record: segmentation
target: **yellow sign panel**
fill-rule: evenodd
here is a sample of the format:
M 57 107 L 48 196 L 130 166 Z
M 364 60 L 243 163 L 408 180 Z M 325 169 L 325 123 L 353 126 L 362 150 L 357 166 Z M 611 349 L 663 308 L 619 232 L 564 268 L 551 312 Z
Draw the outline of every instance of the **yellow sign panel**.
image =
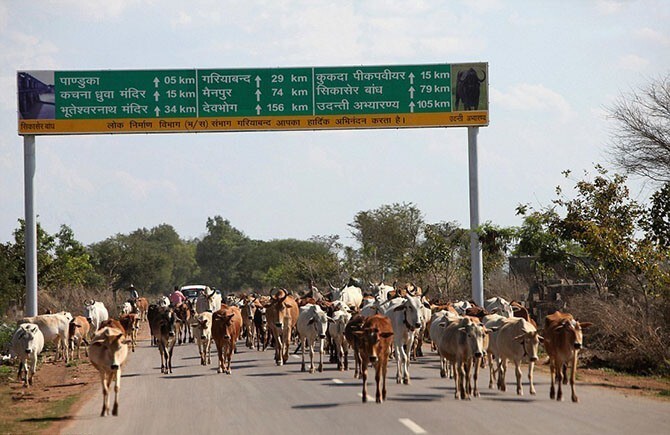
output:
M 487 111 L 462 111 L 447 113 L 392 114 L 346 116 L 334 115 L 312 116 L 261 117 L 183 118 L 171 118 L 153 119 L 149 118 L 127 119 L 93 119 L 19 120 L 18 130 L 21 135 L 95 134 L 134 133 L 158 133 L 250 131 L 304 130 L 349 129 L 402 128 L 461 126 L 485 126 L 489 123 Z

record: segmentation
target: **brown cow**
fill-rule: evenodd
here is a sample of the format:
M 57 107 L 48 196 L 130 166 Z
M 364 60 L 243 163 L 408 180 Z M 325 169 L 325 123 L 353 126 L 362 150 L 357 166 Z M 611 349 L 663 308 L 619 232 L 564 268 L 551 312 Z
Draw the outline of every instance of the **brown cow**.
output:
M 141 297 L 136 299 L 134 303 L 140 321 L 147 321 L 147 315 L 149 304 L 147 299 L 143 297 Z
M 299 308 L 297 303 L 293 297 L 289 295 L 286 290 L 280 289 L 272 298 L 266 308 L 266 315 L 269 327 L 275 341 L 275 363 L 280 366 L 287 362 L 289 355 L 289 348 L 292 332 L 296 325 L 299 314 Z
M 126 336 L 130 338 L 131 349 L 133 353 L 136 347 L 137 341 L 137 331 L 139 328 L 139 320 L 136 313 L 131 313 L 129 314 L 122 314 L 119 319 L 119 322 L 123 327 L 126 332 Z
M 177 342 L 179 345 L 187 343 L 187 334 L 188 336 L 188 342 L 192 342 L 193 338 L 191 330 L 190 322 L 192 315 L 192 310 L 190 302 L 186 301 L 179 304 L 174 308 L 175 314 L 180 320 L 181 327 L 178 332 Z
M 363 324 L 361 329 L 353 332 L 353 333 L 360 341 L 359 351 L 361 356 L 361 370 L 363 387 L 362 392 L 362 403 L 367 402 L 367 376 L 369 363 L 372 363 L 375 369 L 376 393 L 376 403 L 382 403 L 386 398 L 387 393 L 386 388 L 386 377 L 388 361 L 393 333 L 392 325 L 389 317 L 377 314 L 367 318 Z
M 212 314 L 212 336 L 217 347 L 219 366 L 216 372 L 221 373 L 231 374 L 231 365 L 232 355 L 235 349 L 237 341 L 240 335 L 242 327 L 242 316 L 239 308 L 235 306 L 230 307 L 224 304 L 220 309 Z
M 565 382 L 565 368 L 570 361 L 571 367 L 570 382 L 573 402 L 579 402 L 574 386 L 577 368 L 578 354 L 583 344 L 583 339 L 582 330 L 592 326 L 590 322 L 579 322 L 575 320 L 571 314 L 565 313 L 558 311 L 545 317 L 545 323 L 543 331 L 544 343 L 545 350 L 549 356 L 551 385 L 550 392 L 550 398 L 562 401 L 562 381 Z M 555 381 L 558 385 L 558 392 L 555 391 Z
M 103 391 L 103 404 L 101 416 L 109 415 L 109 390 L 114 379 L 115 385 L 115 397 L 112 412 L 114 416 L 118 416 L 118 399 L 120 387 L 121 373 L 121 367 L 125 362 L 128 355 L 128 348 L 124 341 L 125 334 L 120 330 L 110 327 L 102 327 L 95 335 L 92 340 L 89 350 L 90 361 L 99 372 Z
M 360 338 L 354 333 L 361 329 L 366 319 L 366 317 L 356 313 L 349 321 L 346 325 L 344 335 L 353 350 L 355 364 L 354 369 L 354 378 L 359 378 L 361 370 L 360 343 Z
M 82 316 L 77 316 L 69 323 L 69 343 L 71 351 L 74 353 L 75 345 L 77 352 L 77 359 L 80 359 L 80 348 L 82 343 L 89 345 L 87 340 L 90 332 L 90 325 L 87 319 Z M 88 351 L 85 347 L 85 353 L 88 357 Z

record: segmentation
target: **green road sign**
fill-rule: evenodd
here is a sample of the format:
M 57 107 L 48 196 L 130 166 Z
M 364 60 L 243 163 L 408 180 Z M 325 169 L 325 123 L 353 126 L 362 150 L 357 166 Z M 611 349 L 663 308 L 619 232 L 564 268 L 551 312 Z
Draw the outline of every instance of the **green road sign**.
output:
M 258 129 L 263 130 L 336 128 L 415 127 L 416 126 L 488 125 L 487 63 L 445 64 L 249 69 L 149 70 L 73 71 L 33 71 L 19 72 L 19 134 L 115 133 L 157 131 L 208 131 Z M 464 102 L 455 108 L 460 80 L 470 68 L 474 70 L 477 99 L 476 106 L 465 107 Z M 353 117 L 344 122 L 340 117 Z

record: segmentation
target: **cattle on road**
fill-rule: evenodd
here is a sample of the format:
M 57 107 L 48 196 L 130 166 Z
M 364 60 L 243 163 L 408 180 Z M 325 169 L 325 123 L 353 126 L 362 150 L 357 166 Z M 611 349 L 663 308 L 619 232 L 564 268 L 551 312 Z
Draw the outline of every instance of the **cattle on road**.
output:
M 109 415 L 109 391 L 113 380 L 115 384 L 114 389 L 115 394 L 112 415 L 118 416 L 118 401 L 120 388 L 121 370 L 128 356 L 128 347 L 124 342 L 125 334 L 120 330 L 110 327 L 104 327 L 95 334 L 92 340 L 89 350 L 89 357 L 92 364 L 98 371 L 100 375 L 103 393 L 103 403 L 101 416 Z
M 212 314 L 212 337 L 216 345 L 218 354 L 218 367 L 217 372 L 222 373 L 231 374 L 231 362 L 233 353 L 235 350 L 237 341 L 240 336 L 242 327 L 242 318 L 240 310 L 237 306 L 232 306 L 222 305 L 220 309 Z
M 23 380 L 26 387 L 33 384 L 33 377 L 37 369 L 37 363 L 38 355 L 42 352 L 44 345 L 44 336 L 37 325 L 29 323 L 22 323 L 17 328 L 13 334 L 10 346 L 11 354 L 18 358 L 18 371 L 17 378 L 21 380 L 22 371 L 24 375 Z
M 367 318 L 360 329 L 353 332 L 360 342 L 359 350 L 361 357 L 361 374 L 363 387 L 362 392 L 362 401 L 364 404 L 367 400 L 367 379 L 368 367 L 371 362 L 375 369 L 376 393 L 376 403 L 381 403 L 385 400 L 387 395 L 386 384 L 386 376 L 391 344 L 391 338 L 394 334 L 390 319 L 381 315 L 374 315 Z

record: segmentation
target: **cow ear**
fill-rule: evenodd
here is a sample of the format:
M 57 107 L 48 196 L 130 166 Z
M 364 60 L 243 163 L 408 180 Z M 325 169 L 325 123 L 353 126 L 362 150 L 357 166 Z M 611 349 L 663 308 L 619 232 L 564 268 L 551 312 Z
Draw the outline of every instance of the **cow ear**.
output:
M 390 337 L 394 335 L 393 332 L 383 332 L 379 335 L 383 338 L 386 338 Z
M 592 322 L 579 322 L 579 324 L 582 329 L 586 329 L 592 326 Z
M 537 336 L 540 343 L 544 343 L 544 337 L 538 334 L 538 336 Z
M 405 309 L 405 305 L 404 304 L 399 306 L 394 309 L 395 312 L 401 311 Z
M 490 328 L 486 328 L 485 333 L 487 334 L 491 334 L 491 333 L 496 331 L 499 329 L 496 327 L 492 327 Z

